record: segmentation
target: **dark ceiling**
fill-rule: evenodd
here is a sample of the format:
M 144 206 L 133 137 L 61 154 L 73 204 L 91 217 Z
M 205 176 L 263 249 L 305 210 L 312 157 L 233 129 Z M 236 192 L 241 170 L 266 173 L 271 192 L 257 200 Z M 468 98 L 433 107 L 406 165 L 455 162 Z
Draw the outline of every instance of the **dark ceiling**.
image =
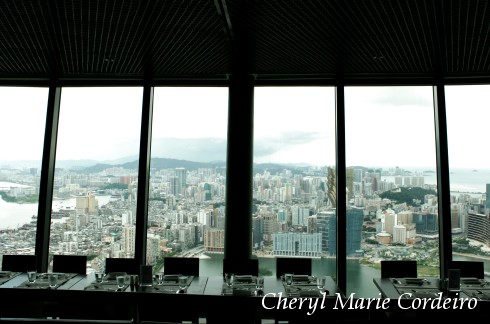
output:
M 152 0 L 0 0 L 0 78 L 5 82 L 11 80 L 227 80 L 230 74 L 252 74 L 259 80 L 324 80 L 340 78 L 351 80 L 434 78 L 456 79 L 490 77 L 490 3 L 485 0 Z

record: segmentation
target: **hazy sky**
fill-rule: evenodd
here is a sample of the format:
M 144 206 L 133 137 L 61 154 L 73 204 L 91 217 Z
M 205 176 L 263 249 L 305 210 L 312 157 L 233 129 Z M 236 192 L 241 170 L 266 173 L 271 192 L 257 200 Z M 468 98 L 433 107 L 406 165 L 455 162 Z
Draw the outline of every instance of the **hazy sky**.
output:
M 345 91 L 346 99 L 346 153 L 347 165 L 419 167 L 436 167 L 432 87 L 422 87 L 347 87 Z M 255 89 L 254 162 L 302 163 L 330 165 L 335 164 L 335 93 L 333 87 L 282 88 L 272 87 L 259 87 Z M 103 161 L 138 155 L 141 115 L 142 87 L 127 88 L 62 88 L 57 159 L 92 159 Z M 155 92 L 152 155 L 157 156 L 206 162 L 226 159 L 226 135 L 228 92 L 226 88 L 182 88 L 157 88 Z M 490 86 L 448 86 L 446 89 L 450 167 L 487 168 L 490 164 L 490 157 L 485 153 L 486 125 L 489 118 Z M 0 153 L 0 161 L 17 160 L 41 160 L 48 88 L 24 88 L 0 87 Z

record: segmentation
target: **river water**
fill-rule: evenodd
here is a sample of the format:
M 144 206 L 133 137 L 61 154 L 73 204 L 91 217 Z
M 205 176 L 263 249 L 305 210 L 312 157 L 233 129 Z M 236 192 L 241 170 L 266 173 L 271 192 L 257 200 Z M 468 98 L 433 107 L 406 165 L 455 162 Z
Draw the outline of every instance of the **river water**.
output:
M 0 230 L 5 229 L 16 229 L 23 225 L 31 222 L 33 216 L 37 216 L 38 212 L 38 203 L 11 203 L 4 201 L 0 196 Z M 52 206 L 52 210 L 55 211 L 66 208 L 75 208 L 76 204 L 76 198 L 68 198 L 70 199 L 54 200 Z M 102 206 L 112 200 L 116 200 L 107 195 L 102 196 L 96 196 L 99 206 Z M 0 187 L 6 184 L 5 182 L 0 182 Z

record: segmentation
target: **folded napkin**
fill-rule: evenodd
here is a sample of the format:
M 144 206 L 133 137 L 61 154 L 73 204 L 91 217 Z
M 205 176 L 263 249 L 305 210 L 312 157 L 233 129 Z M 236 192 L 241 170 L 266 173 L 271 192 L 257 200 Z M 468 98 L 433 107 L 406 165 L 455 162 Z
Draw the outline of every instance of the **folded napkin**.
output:
M 294 281 L 308 281 L 310 280 L 310 276 L 308 275 L 294 275 L 293 278 Z
M 482 290 L 463 290 L 464 293 L 469 296 L 477 298 L 481 300 L 490 300 L 490 291 Z
M 431 292 L 417 291 L 413 293 L 413 297 L 418 298 L 434 298 L 438 297 L 438 294 L 435 292 Z
M 0 271 L 0 277 L 10 277 L 11 273 L 11 271 Z
M 105 278 L 107 280 L 117 280 L 115 279 L 119 276 L 125 276 L 128 274 L 125 272 L 111 272 L 107 274 Z
M 174 274 L 170 275 L 164 275 L 164 282 L 177 283 L 178 283 L 179 277 L 182 275 L 178 274 Z
M 232 291 L 232 295 L 237 296 L 249 296 L 254 295 L 255 290 L 254 289 L 238 288 L 233 288 Z
M 422 278 L 406 278 L 404 279 L 406 284 L 423 284 L 425 280 Z
M 460 281 L 464 284 L 473 285 L 480 285 L 485 284 L 484 280 L 483 282 L 479 279 L 472 278 L 470 279 L 463 279 Z
M 317 290 L 309 289 L 307 290 L 301 290 L 299 291 L 299 295 L 303 297 L 319 297 L 320 295 L 319 291 Z
M 249 283 L 253 282 L 254 277 L 251 275 L 235 275 L 234 280 L 234 281 L 239 282 Z
M 169 275 L 164 275 L 164 279 L 167 280 L 178 280 L 178 278 L 182 275 L 180 274 L 167 274 Z

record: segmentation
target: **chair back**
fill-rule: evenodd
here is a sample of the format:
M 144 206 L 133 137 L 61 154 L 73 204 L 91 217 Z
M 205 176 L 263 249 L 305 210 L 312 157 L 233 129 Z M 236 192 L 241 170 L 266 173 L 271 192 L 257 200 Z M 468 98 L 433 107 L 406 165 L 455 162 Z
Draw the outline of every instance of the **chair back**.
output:
M 417 260 L 382 260 L 381 263 L 381 278 L 417 278 Z
M 223 259 L 223 275 L 226 273 L 233 273 L 236 275 L 249 275 L 258 276 L 259 270 L 258 259 L 233 260 L 229 259 Z
M 53 255 L 53 272 L 66 273 L 74 273 L 81 274 L 85 275 L 87 268 L 87 256 L 77 255 Z
M 448 261 L 448 269 L 460 269 L 460 277 L 469 277 L 473 278 L 484 279 L 484 261 Z
M 276 257 L 276 277 L 280 277 L 286 273 L 292 273 L 296 275 L 311 275 L 312 271 L 312 266 L 311 259 L 307 258 L 298 258 Z
M 132 258 L 106 258 L 105 263 L 105 271 L 107 274 L 113 272 L 126 272 L 127 274 L 138 275 L 140 274 L 140 266 L 136 259 Z
M 199 276 L 199 258 L 192 257 L 186 258 L 188 257 L 164 257 L 164 274 L 168 275 L 169 274 L 180 274 L 188 276 Z
M 37 271 L 37 255 L 3 255 L 2 260 L 2 271 L 24 272 L 31 271 Z

